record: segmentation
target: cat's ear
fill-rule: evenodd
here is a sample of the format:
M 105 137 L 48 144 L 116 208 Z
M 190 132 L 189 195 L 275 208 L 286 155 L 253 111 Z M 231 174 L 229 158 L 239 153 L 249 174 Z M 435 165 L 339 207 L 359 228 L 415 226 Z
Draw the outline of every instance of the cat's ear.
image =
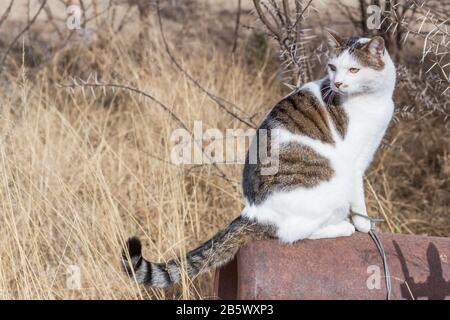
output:
M 380 36 L 374 36 L 368 43 L 364 45 L 363 49 L 367 50 L 369 53 L 373 55 L 378 57 L 382 57 L 384 53 L 385 47 L 385 43 L 384 39 Z
M 343 38 L 341 38 L 338 34 L 331 30 L 327 29 L 326 30 L 327 35 L 327 39 L 328 45 L 332 48 L 338 48 L 343 47 L 344 43 L 345 42 Z

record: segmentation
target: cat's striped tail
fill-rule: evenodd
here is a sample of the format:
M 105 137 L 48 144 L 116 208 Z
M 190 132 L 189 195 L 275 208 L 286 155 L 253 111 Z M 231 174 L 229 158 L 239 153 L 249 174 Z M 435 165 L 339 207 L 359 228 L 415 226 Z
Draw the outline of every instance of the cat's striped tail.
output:
M 245 218 L 240 216 L 222 230 L 218 232 L 215 236 L 187 254 L 185 259 L 174 259 L 170 260 L 166 263 L 155 263 L 148 261 L 142 257 L 142 248 L 140 240 L 134 237 L 129 239 L 127 243 L 127 247 L 122 254 L 122 263 L 128 275 L 135 278 L 138 283 L 153 287 L 163 288 L 179 282 L 181 279 L 182 262 L 184 265 L 184 269 L 189 277 L 193 277 L 206 271 L 223 265 L 232 260 L 239 248 L 251 239 L 260 239 L 272 236 L 272 232 L 270 227 L 260 225 Z

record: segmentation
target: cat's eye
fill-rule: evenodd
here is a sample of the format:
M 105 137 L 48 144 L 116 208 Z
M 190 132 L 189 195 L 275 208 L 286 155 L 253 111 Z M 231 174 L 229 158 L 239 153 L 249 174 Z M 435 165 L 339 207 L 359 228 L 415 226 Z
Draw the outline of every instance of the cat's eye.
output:
M 352 73 L 356 73 L 361 69 L 357 68 L 349 68 L 349 71 Z
M 336 67 L 332 64 L 328 64 L 328 66 L 332 71 L 336 71 Z

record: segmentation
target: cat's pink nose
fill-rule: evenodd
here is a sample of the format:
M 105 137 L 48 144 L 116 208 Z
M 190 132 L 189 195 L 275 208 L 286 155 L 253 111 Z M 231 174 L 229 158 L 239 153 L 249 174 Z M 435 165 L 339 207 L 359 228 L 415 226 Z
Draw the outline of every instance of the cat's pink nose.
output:
M 342 82 L 334 82 L 334 84 L 338 89 L 342 84 Z

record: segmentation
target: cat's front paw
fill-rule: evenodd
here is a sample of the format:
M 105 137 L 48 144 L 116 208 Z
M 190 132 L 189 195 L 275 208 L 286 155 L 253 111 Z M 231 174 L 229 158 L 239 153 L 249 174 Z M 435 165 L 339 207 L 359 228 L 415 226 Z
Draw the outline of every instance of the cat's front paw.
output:
M 355 226 L 356 230 L 360 232 L 367 233 L 371 230 L 371 222 L 369 219 L 359 216 L 353 216 L 352 219 L 353 225 Z

